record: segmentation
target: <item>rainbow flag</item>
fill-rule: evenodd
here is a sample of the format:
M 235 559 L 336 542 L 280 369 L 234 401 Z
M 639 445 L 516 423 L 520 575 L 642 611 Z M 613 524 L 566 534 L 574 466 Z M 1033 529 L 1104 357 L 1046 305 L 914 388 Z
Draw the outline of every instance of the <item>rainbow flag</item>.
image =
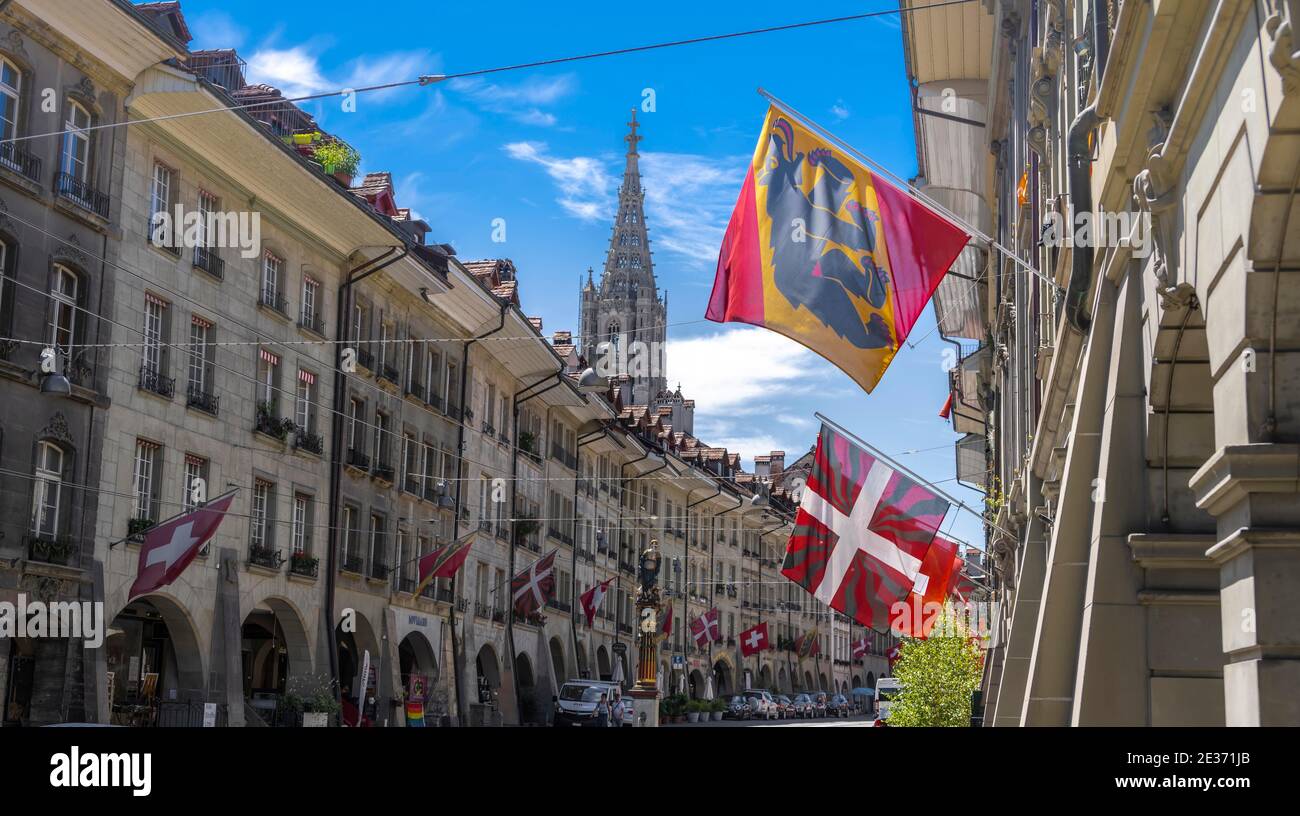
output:
M 706 318 L 718 322 L 741 322 L 768 328 L 797 341 L 835 364 L 869 393 L 874 389 L 942 278 L 970 238 L 968 233 L 839 151 L 784 112 L 770 106 L 762 132 L 724 238 Z

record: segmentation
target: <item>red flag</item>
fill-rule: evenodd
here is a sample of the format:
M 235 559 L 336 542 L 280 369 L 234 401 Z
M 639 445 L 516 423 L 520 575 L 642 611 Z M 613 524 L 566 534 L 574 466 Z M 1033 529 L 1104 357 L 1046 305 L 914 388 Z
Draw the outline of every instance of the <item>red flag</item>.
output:
M 768 631 L 768 626 L 767 622 L 762 622 L 742 632 L 740 636 L 740 644 L 742 655 L 747 657 L 769 648 Z
M 820 642 L 818 628 L 814 629 L 796 638 L 794 645 L 794 650 L 797 656 L 801 659 L 809 657 L 814 657 L 820 654 Z
M 937 619 L 948 596 L 953 571 L 958 570 L 962 560 L 957 556 L 958 547 L 955 543 L 936 535 L 923 561 L 905 608 L 891 619 L 891 629 L 897 635 L 925 639 Z
M 597 612 L 608 590 L 608 585 L 616 579 L 612 578 L 592 587 L 580 595 L 580 602 L 586 617 L 587 626 L 591 627 Z
M 852 644 L 852 660 L 858 660 L 863 658 L 870 653 L 870 641 L 869 636 L 864 635 L 860 640 L 856 641 Z
M 671 636 L 673 623 L 674 607 L 672 603 L 669 603 L 661 623 L 661 633 L 666 636 Z
M 128 597 L 132 599 L 155 591 L 175 581 L 215 533 L 230 507 L 235 491 L 231 490 L 201 507 L 157 525 L 144 532 L 139 556 L 137 577 L 131 586 Z
M 823 425 L 781 572 L 829 606 L 878 631 L 887 631 L 893 604 L 907 599 L 936 533 L 951 505 L 945 499 L 874 457 L 830 426 Z
M 797 341 L 835 364 L 869 392 L 875 387 L 940 282 L 969 239 L 969 234 L 869 169 L 788 114 L 772 106 L 767 116 L 721 246 L 706 318 L 718 322 L 741 322 L 765 327 Z
M 512 600 L 516 618 L 524 618 L 541 608 L 553 595 L 555 587 L 554 564 L 557 551 L 553 550 L 535 562 L 531 566 L 512 578 L 511 582 Z
M 418 562 L 418 585 L 414 594 L 420 594 L 429 581 L 439 578 L 450 578 L 457 572 L 467 558 L 474 535 L 470 534 L 457 541 L 451 542 L 421 557 Z
M 704 613 L 691 623 L 691 632 L 697 646 L 702 648 L 708 644 L 720 640 L 720 617 L 719 610 L 715 607 Z
M 893 667 L 901 656 L 901 644 L 894 644 L 886 653 L 888 664 L 888 668 L 892 671 Z

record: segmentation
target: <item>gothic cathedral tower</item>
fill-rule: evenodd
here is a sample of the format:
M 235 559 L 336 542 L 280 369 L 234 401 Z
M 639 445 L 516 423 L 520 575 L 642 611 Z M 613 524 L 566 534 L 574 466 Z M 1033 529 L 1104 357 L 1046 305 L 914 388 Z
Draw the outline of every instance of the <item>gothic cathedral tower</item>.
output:
M 660 296 L 654 275 L 644 214 L 644 195 L 638 163 L 639 125 L 634 107 L 629 127 L 625 170 L 607 256 L 599 285 L 593 280 L 591 268 L 581 294 L 580 351 L 598 372 L 607 376 L 627 375 L 622 387 L 623 405 L 654 405 L 667 391 L 665 356 L 667 313 L 667 292 Z

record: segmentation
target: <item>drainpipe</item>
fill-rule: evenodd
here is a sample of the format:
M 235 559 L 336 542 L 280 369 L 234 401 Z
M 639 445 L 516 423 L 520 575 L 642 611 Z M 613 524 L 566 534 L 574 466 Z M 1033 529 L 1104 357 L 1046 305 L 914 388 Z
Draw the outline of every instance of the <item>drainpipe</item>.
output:
M 459 541 L 464 478 L 465 421 L 464 414 L 468 383 L 468 359 L 470 347 L 477 342 L 503 329 L 509 303 L 502 301 L 500 307 L 499 321 L 496 327 L 469 339 L 463 347 L 460 375 L 458 409 L 461 413 L 458 417 L 455 504 L 452 541 Z M 452 575 L 450 586 L 452 597 L 448 619 L 452 641 L 454 686 L 457 699 L 457 722 L 460 727 L 465 727 L 466 720 L 461 681 L 461 672 L 458 664 L 459 646 L 456 634 L 456 585 L 457 575 Z
M 1070 127 L 1068 135 L 1068 175 L 1071 207 L 1074 218 L 1083 212 L 1092 212 L 1093 206 L 1090 175 L 1091 153 L 1089 137 L 1101 120 L 1095 102 L 1080 112 Z M 1087 334 L 1092 319 L 1082 311 L 1091 281 L 1094 252 L 1092 245 L 1082 247 L 1075 245 L 1072 252 L 1072 266 L 1065 298 L 1065 314 L 1070 326 L 1081 334 Z M 1092 0 L 1091 16 L 1095 86 L 1099 92 L 1109 51 L 1109 30 L 1106 21 L 1106 0 Z
M 327 568 L 324 611 L 328 642 L 329 670 L 336 702 L 342 699 L 338 663 L 336 628 L 333 615 L 336 585 L 339 512 L 342 470 L 343 408 L 346 389 L 346 377 L 342 369 L 343 343 L 336 343 L 333 391 L 334 409 L 331 422 L 331 453 L 328 516 L 330 521 L 327 533 Z M 409 252 L 409 246 L 403 246 L 399 255 L 395 245 L 377 257 L 348 270 L 336 293 L 336 322 L 335 339 L 342 340 L 345 335 L 346 318 L 350 312 L 352 285 L 405 257 Z M 361 700 L 364 704 L 364 688 Z
M 563 371 L 556 371 L 534 382 L 512 397 L 512 423 L 511 468 L 508 508 L 510 515 L 507 581 L 515 575 L 515 554 L 518 540 L 516 512 L 519 446 L 518 441 L 518 430 L 520 407 L 523 403 L 559 386 L 564 376 Z M 509 667 L 512 690 L 516 707 L 516 716 L 522 726 L 522 708 L 518 682 L 515 676 L 514 613 L 513 598 L 509 598 L 506 613 L 506 632 Z M 551 384 L 532 393 L 527 393 L 553 379 Z M 519 394 L 527 394 L 522 400 Z

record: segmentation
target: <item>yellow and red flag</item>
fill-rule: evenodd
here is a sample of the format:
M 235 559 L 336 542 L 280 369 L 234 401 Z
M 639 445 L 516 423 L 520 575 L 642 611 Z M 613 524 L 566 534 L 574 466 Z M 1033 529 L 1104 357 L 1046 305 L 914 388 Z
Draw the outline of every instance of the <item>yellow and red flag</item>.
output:
M 968 233 L 853 160 L 776 107 L 771 107 L 722 244 L 706 318 L 718 322 L 741 322 L 765 327 L 799 342 L 834 363 L 868 392 L 873 390 L 941 280 L 970 237 Z

